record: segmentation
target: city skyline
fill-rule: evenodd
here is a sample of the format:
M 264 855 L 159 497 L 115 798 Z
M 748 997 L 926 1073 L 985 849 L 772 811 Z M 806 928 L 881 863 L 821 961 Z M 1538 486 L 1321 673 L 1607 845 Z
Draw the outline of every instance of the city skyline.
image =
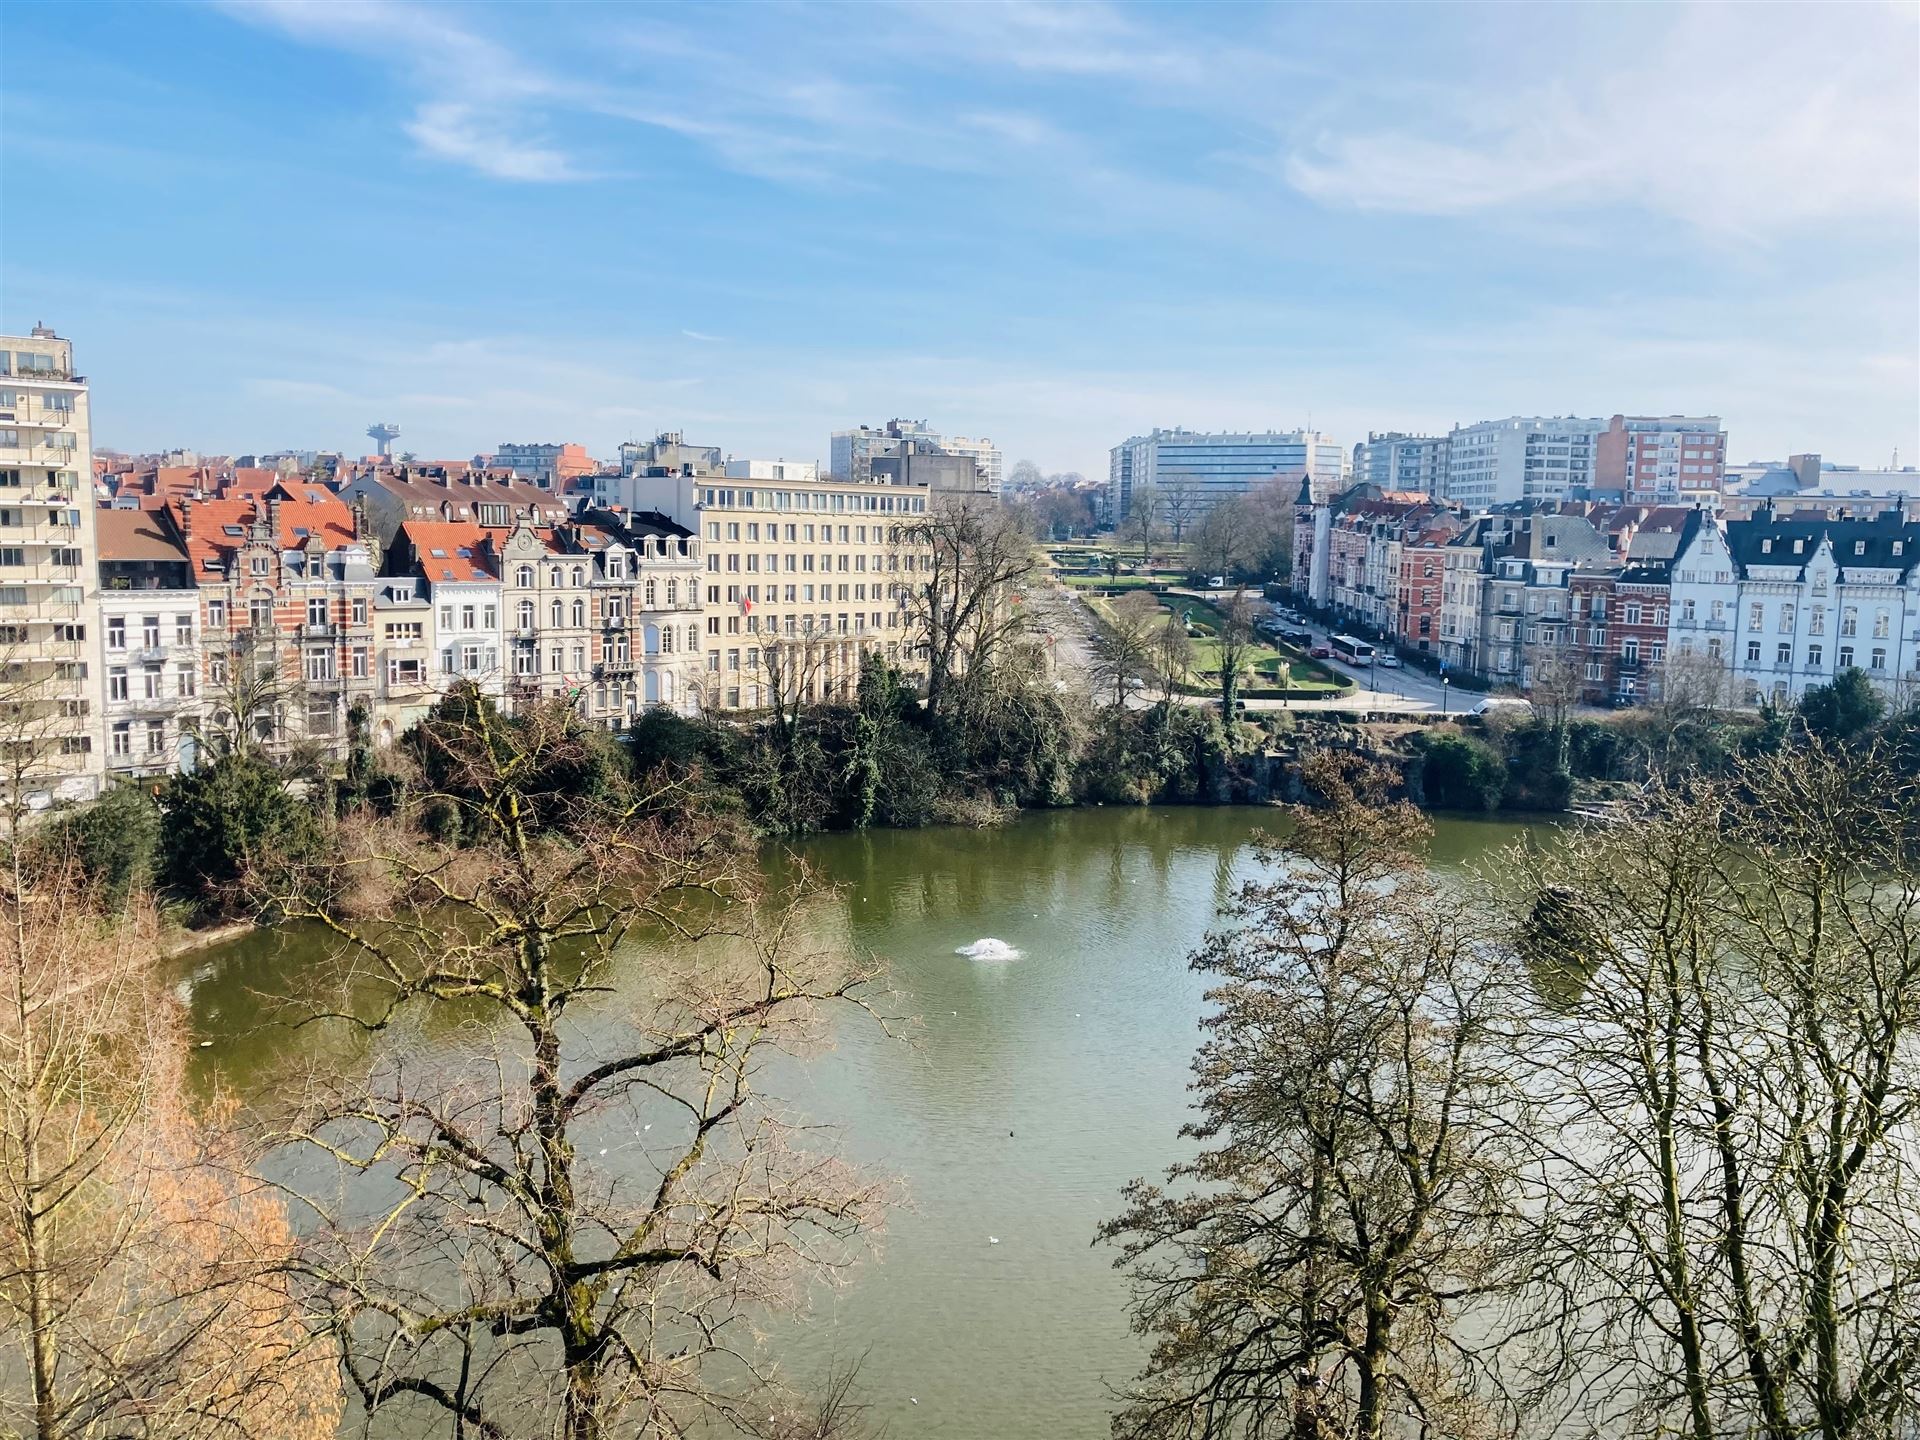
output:
M 94 385 L 96 444 L 122 449 L 367 449 L 366 424 L 392 418 L 421 456 L 468 456 L 506 440 L 577 441 L 606 456 L 623 440 L 672 429 L 740 455 L 824 460 L 830 430 L 900 414 L 996 441 L 1007 458 L 1099 476 L 1110 445 L 1151 428 L 1324 430 L 1350 446 L 1372 430 L 1436 431 L 1508 414 L 1713 413 L 1724 417 L 1730 462 L 1809 450 L 1865 467 L 1920 455 L 1914 15 L 1902 7 L 1554 11 L 1208 10 L 1011 5 L 865 10 L 759 8 L 746 25 L 690 8 L 640 12 L 285 3 L 15 12 L 10 49 L 90 95 L 59 116 L 16 87 L 6 97 L 8 191 L 47 202 L 7 207 L 5 328 L 45 321 L 69 339 Z

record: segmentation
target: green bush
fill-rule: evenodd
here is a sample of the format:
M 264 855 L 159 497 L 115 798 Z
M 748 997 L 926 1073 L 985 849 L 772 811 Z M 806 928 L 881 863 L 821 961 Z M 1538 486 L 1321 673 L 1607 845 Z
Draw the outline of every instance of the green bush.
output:
M 1417 786 L 1428 809 L 1489 812 L 1499 807 L 1506 786 L 1507 770 L 1499 755 L 1483 742 L 1458 734 L 1424 732 L 1412 738 L 1415 760 L 1408 777 L 1410 787 Z
M 225 755 L 193 772 L 172 777 L 161 794 L 160 878 L 163 889 L 205 914 L 232 914 L 246 907 L 238 885 L 253 867 L 309 856 L 320 843 L 320 832 L 310 807 L 288 792 L 282 772 L 265 760 L 242 751 Z
M 150 794 L 136 784 L 116 785 L 95 803 L 59 817 L 36 838 L 36 848 L 70 851 L 108 906 L 119 910 L 133 892 L 152 886 L 161 840 L 161 814 Z

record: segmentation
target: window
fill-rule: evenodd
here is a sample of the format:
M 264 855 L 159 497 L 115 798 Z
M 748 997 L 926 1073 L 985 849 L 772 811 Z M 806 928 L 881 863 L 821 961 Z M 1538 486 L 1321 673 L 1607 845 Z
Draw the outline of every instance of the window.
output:
M 266 556 L 256 556 L 251 558 L 250 567 L 250 573 L 255 576 L 263 577 L 270 574 L 271 566 L 270 558 Z
M 117 650 L 126 648 L 126 617 L 113 616 L 106 619 L 106 645 L 109 650 Z
M 460 606 L 460 626 L 462 630 L 470 631 L 476 628 L 476 607 L 470 604 Z
M 110 668 L 107 673 L 108 684 L 107 697 L 109 701 L 124 701 L 129 698 L 128 671 L 123 668 Z
M 366 625 L 368 617 L 368 607 L 367 600 L 363 597 L 354 597 L 351 602 L 351 623 L 357 626 Z
M 517 605 L 517 628 L 522 631 L 531 631 L 535 625 L 535 603 L 530 599 L 523 599 Z
M 197 675 L 196 668 L 191 662 L 179 664 L 176 668 L 177 692 L 182 698 L 193 698 L 197 693 Z
M 1761 659 L 1761 642 L 1757 640 L 1750 640 L 1747 646 L 1747 662 L 1757 664 Z
M 226 604 L 224 600 L 209 600 L 208 605 L 208 621 L 209 625 L 220 628 L 224 628 L 226 624 Z
M 149 720 L 146 726 L 146 752 L 149 756 L 163 754 L 165 747 L 164 722 L 159 720 Z
M 184 645 L 191 644 L 193 639 L 193 620 L 191 614 L 175 614 L 175 644 Z
M 1854 663 L 1854 648 L 1849 645 L 1843 645 L 1838 649 L 1837 659 L 1839 668 L 1844 669 L 1852 667 Z
M 522 565 L 516 570 L 516 583 L 519 588 L 531 588 L 535 582 L 535 572 L 532 566 Z
M 1795 613 L 1794 604 L 1788 603 L 1781 606 L 1778 629 L 1782 633 L 1790 633 L 1794 629 Z
M 1763 628 L 1764 605 L 1756 602 L 1749 606 L 1748 629 L 1757 631 Z
M 1809 669 L 1820 669 L 1823 659 L 1823 646 L 1814 644 L 1809 647 L 1807 654 L 1807 664 Z
M 304 652 L 304 675 L 309 682 L 321 682 L 333 679 L 335 675 L 335 653 L 329 649 L 320 649 Z
M 323 597 L 312 597 L 307 600 L 306 610 L 307 624 L 316 627 L 324 627 L 328 620 L 328 601 Z
M 1777 645 L 1776 660 L 1776 666 L 1790 666 L 1792 662 L 1792 645 L 1787 642 L 1782 642 Z
M 1884 671 L 1886 664 L 1886 650 L 1881 647 L 1875 647 L 1871 652 L 1871 661 L 1870 668 L 1875 672 Z
M 118 722 L 112 725 L 110 733 L 110 751 L 113 756 L 124 757 L 131 754 L 131 727 L 129 722 Z
M 1681 618 L 1683 623 L 1692 623 L 1695 619 L 1695 601 L 1690 598 L 1683 601 Z
M 366 646 L 354 646 L 350 652 L 350 675 L 356 679 L 366 679 L 369 674 L 369 652 Z
M 1853 607 L 1846 607 L 1843 611 L 1841 622 L 1840 634 L 1844 637 L 1851 637 L 1857 635 L 1857 610 Z

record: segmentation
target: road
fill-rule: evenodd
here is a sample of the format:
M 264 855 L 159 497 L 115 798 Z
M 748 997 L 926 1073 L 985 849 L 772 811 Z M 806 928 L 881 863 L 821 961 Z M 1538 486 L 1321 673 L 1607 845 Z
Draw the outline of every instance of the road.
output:
M 1443 688 L 1435 677 L 1415 668 L 1352 667 L 1328 660 L 1329 668 L 1352 677 L 1359 687 L 1351 696 L 1323 699 L 1249 699 L 1244 702 L 1250 712 L 1273 710 L 1415 713 L 1455 712 L 1472 707 L 1480 697 Z M 1061 672 L 1074 671 L 1084 677 L 1091 666 L 1096 624 L 1082 597 L 1062 584 L 1038 584 L 1029 600 L 1050 640 L 1055 661 Z M 1171 591 L 1215 602 L 1223 598 L 1222 592 Z M 1329 634 L 1324 627 L 1305 621 L 1317 645 Z M 1154 703 L 1155 696 L 1137 691 L 1131 702 L 1142 706 Z M 1257 612 L 1263 615 L 1274 609 L 1266 600 L 1254 599 Z

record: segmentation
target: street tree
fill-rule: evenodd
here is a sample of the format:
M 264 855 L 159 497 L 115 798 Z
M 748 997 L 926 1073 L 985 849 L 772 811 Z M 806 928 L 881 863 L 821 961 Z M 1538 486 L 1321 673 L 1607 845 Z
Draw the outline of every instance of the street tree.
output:
M 1161 515 L 1176 546 L 1182 545 L 1187 532 L 1206 510 L 1207 498 L 1199 488 L 1189 483 L 1176 483 L 1161 487 Z
M 582 769 L 588 736 L 567 704 L 549 701 L 509 718 L 480 700 L 423 729 L 423 780 L 393 817 L 354 816 L 337 831 L 334 859 L 259 878 L 281 907 L 330 931 L 355 964 L 335 1018 L 386 1038 L 370 1074 L 314 1091 L 284 1124 L 284 1140 L 339 1176 L 339 1187 L 303 1186 L 315 1236 L 303 1265 L 357 1401 L 371 1416 L 480 1438 L 534 1433 L 572 1440 L 667 1440 L 709 1425 L 796 1435 L 802 1408 L 773 1384 L 751 1337 L 760 1319 L 848 1264 L 881 1199 L 880 1187 L 803 1146 L 755 1089 L 764 1059 L 822 1044 L 824 1011 L 859 1008 L 874 967 L 809 942 L 816 891 L 804 878 L 780 895 L 759 894 L 728 834 L 659 787 L 613 778 L 591 794 L 549 788 L 540 777 Z M 410 1037 L 441 1018 L 456 1019 L 462 1043 L 423 1054 Z M 460 811 L 460 849 L 436 841 L 421 820 L 439 806 Z
M 1269 878 L 1248 883 L 1191 965 L 1212 979 L 1205 1040 L 1193 1065 L 1199 1117 L 1183 1130 L 1201 1150 L 1169 1170 L 1166 1185 L 1133 1182 L 1123 1214 L 1103 1228 L 1133 1278 L 1133 1323 L 1153 1347 L 1113 1431 L 1128 1440 L 1233 1440 L 1254 1436 L 1373 1440 L 1389 1435 L 1473 1435 L 1505 1418 L 1456 1322 L 1468 1306 L 1489 1304 L 1522 1272 L 1508 1240 L 1517 1197 L 1514 1141 L 1481 1120 L 1504 1102 L 1508 1086 L 1493 1045 L 1506 1004 L 1474 941 L 1463 902 L 1436 887 L 1413 850 L 1429 833 L 1417 810 L 1390 799 L 1391 772 L 1352 756 L 1326 751 L 1307 759 L 1302 777 L 1323 803 L 1291 811 L 1292 832 L 1262 841 Z
M 1166 611 L 1152 594 L 1135 590 L 1114 600 L 1110 607 L 1110 618 L 1095 637 L 1091 674 L 1097 692 L 1110 692 L 1115 706 L 1124 706 L 1129 690 L 1154 663 L 1156 634 L 1163 628 Z

